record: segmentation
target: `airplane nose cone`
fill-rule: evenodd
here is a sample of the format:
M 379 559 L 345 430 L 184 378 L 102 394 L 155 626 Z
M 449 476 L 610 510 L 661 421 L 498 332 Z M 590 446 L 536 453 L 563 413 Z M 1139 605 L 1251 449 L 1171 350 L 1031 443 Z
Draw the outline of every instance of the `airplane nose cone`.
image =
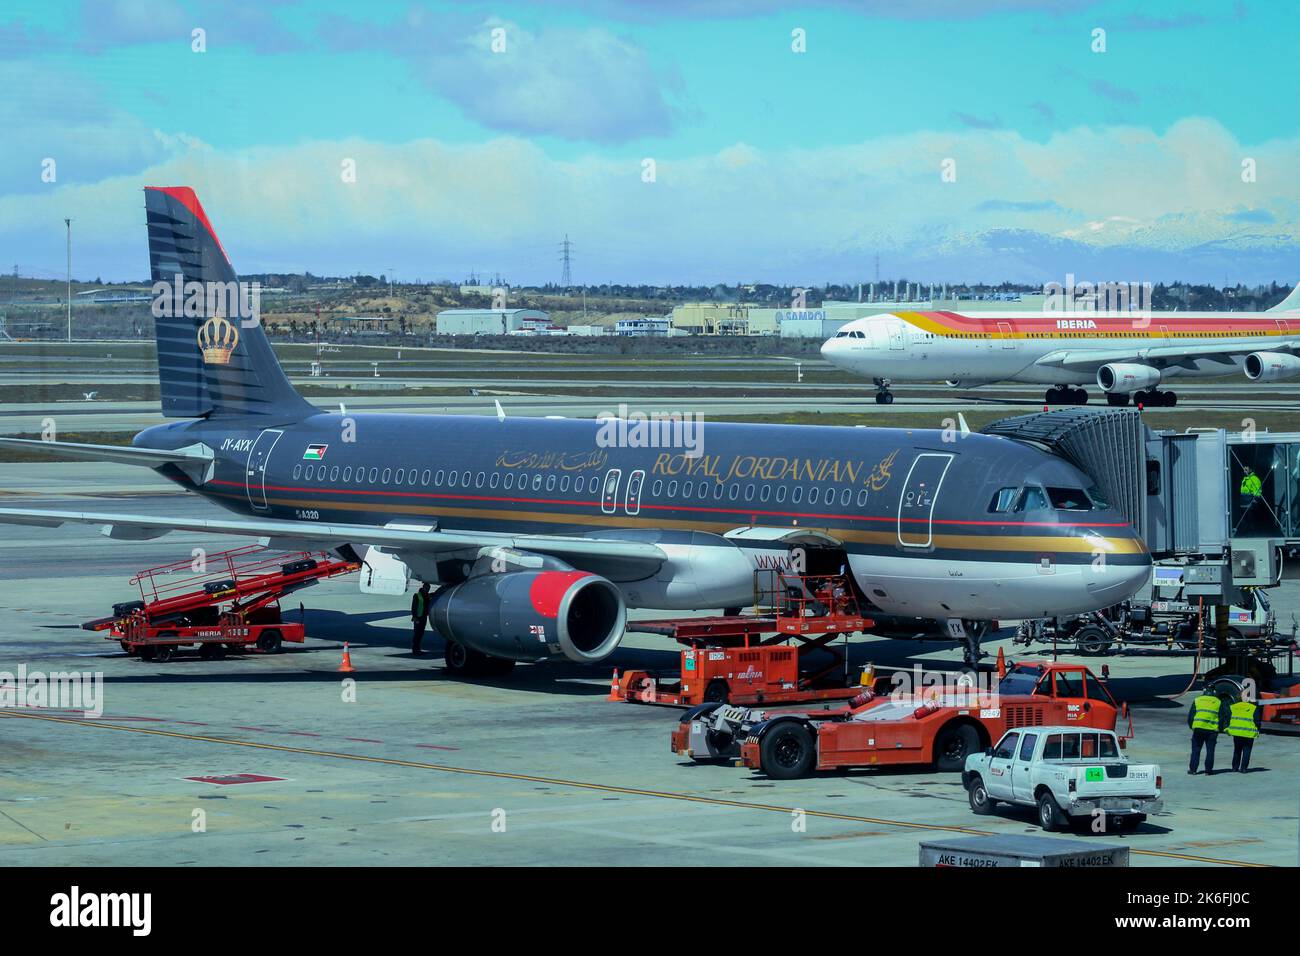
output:
M 1120 539 L 1126 547 L 1116 554 L 1099 551 L 1086 577 L 1088 594 L 1102 607 L 1122 602 L 1132 596 L 1150 580 L 1152 563 L 1149 553 L 1140 539 Z

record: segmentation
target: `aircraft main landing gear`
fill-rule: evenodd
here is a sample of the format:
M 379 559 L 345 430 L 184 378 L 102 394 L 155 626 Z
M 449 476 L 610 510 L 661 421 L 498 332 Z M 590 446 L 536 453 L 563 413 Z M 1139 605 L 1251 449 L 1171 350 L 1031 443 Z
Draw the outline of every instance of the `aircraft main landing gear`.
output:
M 1175 407 L 1177 400 L 1176 394 L 1171 391 L 1161 391 L 1153 389 L 1149 391 L 1144 390 L 1133 393 L 1133 400 L 1135 404 L 1151 407 Z
M 1074 405 L 1085 405 L 1088 401 L 1088 395 L 1084 389 L 1067 386 L 1055 386 L 1045 392 L 1045 402 L 1050 405 L 1059 405 L 1063 404 Z
M 875 397 L 876 404 L 892 404 L 895 398 L 889 390 L 890 380 L 877 378 L 873 380 L 878 390 Z
M 1128 393 L 1107 393 L 1106 397 L 1109 405 L 1116 407 L 1123 407 L 1129 405 L 1130 397 Z

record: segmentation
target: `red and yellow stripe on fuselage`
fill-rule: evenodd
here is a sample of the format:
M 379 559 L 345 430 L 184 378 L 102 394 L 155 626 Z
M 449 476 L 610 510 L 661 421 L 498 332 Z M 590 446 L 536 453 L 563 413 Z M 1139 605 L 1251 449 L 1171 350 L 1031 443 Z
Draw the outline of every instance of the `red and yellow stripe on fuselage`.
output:
M 948 311 L 899 311 L 892 314 L 915 327 L 941 337 L 962 337 L 1077 340 L 1082 339 L 1169 339 L 1264 338 L 1300 335 L 1300 317 L 1293 316 L 1289 319 L 1266 313 L 1094 312 L 1064 312 L 1000 314 L 991 312 L 967 313 Z

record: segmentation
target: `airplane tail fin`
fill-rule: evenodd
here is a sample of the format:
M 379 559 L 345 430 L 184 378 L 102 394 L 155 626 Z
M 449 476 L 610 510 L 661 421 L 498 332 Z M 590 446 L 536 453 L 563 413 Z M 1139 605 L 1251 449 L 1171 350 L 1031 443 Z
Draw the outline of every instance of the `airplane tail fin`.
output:
M 1276 305 L 1267 310 L 1269 312 L 1291 312 L 1300 311 L 1300 285 L 1297 285 L 1286 298 Z
M 192 188 L 180 187 L 145 187 L 146 212 L 162 407 L 164 416 L 186 418 L 235 415 L 273 415 L 288 420 L 309 413 L 315 409 L 296 393 L 276 358 L 260 322 L 260 291 L 241 284 Z

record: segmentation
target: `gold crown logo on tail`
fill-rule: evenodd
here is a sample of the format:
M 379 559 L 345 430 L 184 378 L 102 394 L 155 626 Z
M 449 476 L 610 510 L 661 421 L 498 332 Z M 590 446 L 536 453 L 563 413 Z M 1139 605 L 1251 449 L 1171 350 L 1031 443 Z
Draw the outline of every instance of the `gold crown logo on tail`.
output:
M 197 338 L 205 364 L 228 364 L 232 354 L 239 341 L 239 334 L 235 325 L 221 317 L 213 317 L 204 322 L 198 331 Z

